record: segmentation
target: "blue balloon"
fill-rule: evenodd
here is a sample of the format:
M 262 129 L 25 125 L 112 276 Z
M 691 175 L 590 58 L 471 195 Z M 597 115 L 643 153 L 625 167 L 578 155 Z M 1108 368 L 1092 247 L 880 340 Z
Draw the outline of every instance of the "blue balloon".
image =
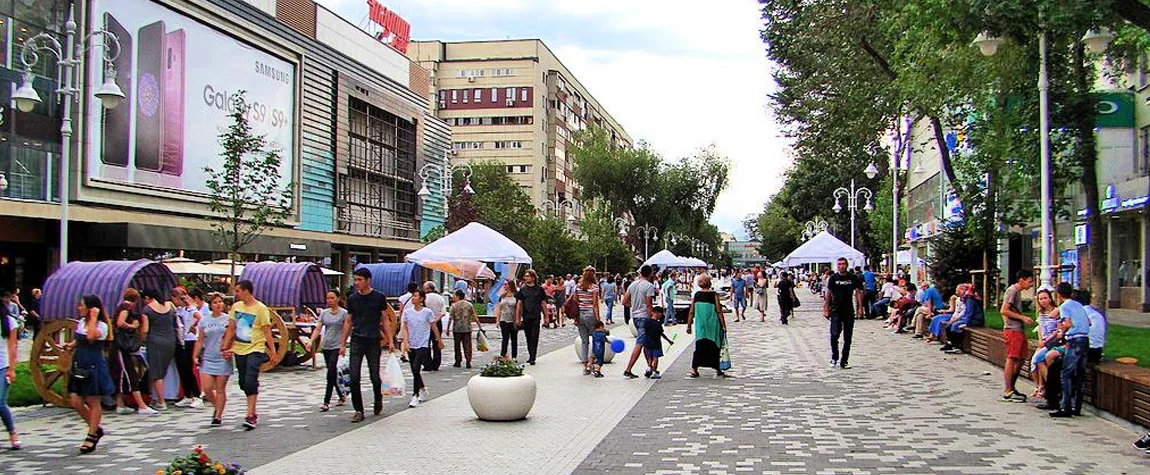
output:
M 611 348 L 613 352 L 618 353 L 622 353 L 625 348 L 625 341 L 617 339 L 613 339 L 611 342 Z

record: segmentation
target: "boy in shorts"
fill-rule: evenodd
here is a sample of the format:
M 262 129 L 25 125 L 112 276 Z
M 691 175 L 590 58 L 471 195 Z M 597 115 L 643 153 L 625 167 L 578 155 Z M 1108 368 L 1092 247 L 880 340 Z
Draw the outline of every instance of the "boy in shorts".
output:
M 592 353 L 588 358 L 586 365 L 596 379 L 604 377 L 601 372 L 601 368 L 604 363 L 605 348 L 607 343 L 607 333 L 603 321 L 596 321 L 592 335 Z
M 661 379 L 661 375 L 658 369 L 659 358 L 663 356 L 662 345 L 662 341 L 665 340 L 670 344 L 674 342 L 665 334 L 662 322 L 665 314 L 665 309 L 659 305 L 652 308 L 652 316 L 647 323 L 646 336 L 643 346 L 649 368 L 645 373 L 646 377 L 652 379 Z

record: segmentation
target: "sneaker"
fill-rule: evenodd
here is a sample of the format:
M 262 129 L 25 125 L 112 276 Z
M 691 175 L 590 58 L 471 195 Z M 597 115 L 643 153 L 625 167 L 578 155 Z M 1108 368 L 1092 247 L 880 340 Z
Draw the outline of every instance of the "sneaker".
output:
M 913 335 L 912 338 L 917 339 L 923 339 L 924 337 L 923 335 L 919 334 L 915 335 Z
M 1014 402 L 1013 399 L 1013 394 L 1011 393 L 1008 393 L 1001 395 L 1000 400 L 1002 402 Z
M 245 417 L 243 424 L 243 428 L 248 431 L 255 429 L 257 425 L 257 417 L 253 415 L 254 416 L 249 416 Z
M 413 396 L 410 401 L 409 403 L 409 407 L 411 408 L 415 408 L 419 406 L 420 402 L 418 397 L 417 396 Z
M 953 346 L 949 344 L 946 344 L 939 348 L 939 351 L 944 351 L 950 350 L 954 348 Z
M 951 348 L 947 350 L 943 353 L 950 354 L 962 354 L 963 352 L 961 348 Z
M 830 365 L 832 368 L 838 366 L 838 361 L 834 359 L 833 359 L 831 360 L 830 361 Z
M 662 379 L 662 377 L 659 373 L 655 372 L 648 378 L 655 380 Z
M 472 368 L 472 364 L 469 362 L 467 362 L 466 365 L 466 369 L 470 369 Z
M 845 362 L 840 365 L 841 369 L 851 369 L 851 366 L 847 363 Z
M 357 423 L 362 422 L 365 418 L 364 414 L 361 412 L 355 412 L 355 413 L 349 422 L 353 423 Z
M 651 378 L 653 373 L 652 374 L 652 370 L 649 369 L 645 371 L 644 376 L 646 378 Z
M 629 371 L 625 371 L 623 374 L 624 377 L 631 379 L 636 379 L 639 377 L 638 376 Z
M 133 409 L 123 406 L 121 406 L 116 408 L 115 412 L 122 415 L 131 414 L 135 412 Z
M 1057 411 L 1051 412 L 1050 411 L 1049 416 L 1053 418 L 1069 418 L 1073 416 L 1071 412 L 1060 410 Z
M 182 398 L 174 404 L 175 407 L 182 408 L 186 408 L 191 406 L 193 398 Z
M 1023 403 L 1027 402 L 1027 396 L 1016 391 L 1015 391 L 1010 395 L 1011 399 L 1011 402 L 1019 403 Z
M 461 363 L 457 362 L 453 364 L 454 369 L 455 368 L 459 368 L 461 367 Z
M 605 376 L 599 371 L 595 371 L 593 374 L 595 378 L 602 378 Z
M 1146 450 L 1150 449 L 1150 432 L 1147 433 L 1137 440 L 1131 445 L 1136 448 L 1142 450 Z
M 210 426 L 218 426 L 222 425 L 222 420 L 219 418 L 212 418 L 210 424 Z
M 419 401 L 421 402 L 425 402 L 427 401 L 429 397 L 428 395 L 428 391 L 426 387 L 420 389 L 419 394 Z
M 191 402 L 188 407 L 192 409 L 198 409 L 203 407 L 204 406 L 203 401 L 201 398 L 191 398 Z
M 166 403 L 162 404 L 158 403 L 153 403 L 150 407 L 152 410 L 158 413 L 167 411 L 168 407 Z

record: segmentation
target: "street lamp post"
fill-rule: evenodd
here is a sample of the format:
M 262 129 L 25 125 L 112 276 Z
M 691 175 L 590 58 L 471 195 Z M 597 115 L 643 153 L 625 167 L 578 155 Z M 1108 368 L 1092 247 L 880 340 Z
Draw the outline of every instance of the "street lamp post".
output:
M 850 236 L 850 246 L 855 249 L 856 211 L 860 197 L 866 199 L 863 211 L 869 211 L 873 209 L 871 202 L 872 192 L 868 188 L 862 187 L 856 187 L 855 180 L 851 179 L 850 185 L 849 189 L 842 187 L 835 190 L 833 194 L 836 200 L 834 207 L 832 208 L 836 213 L 841 212 L 842 208 L 840 201 L 843 197 L 847 199 L 847 207 L 850 213 L 850 223 L 851 227 Z M 877 173 L 877 169 L 873 169 L 873 164 L 871 164 L 866 171 L 868 178 L 873 178 Z
M 74 19 L 74 7 L 71 7 L 65 24 L 65 41 L 62 45 L 56 38 L 46 32 L 35 35 L 23 42 L 20 58 L 25 70 L 22 82 L 12 97 L 18 109 L 23 112 L 30 112 L 42 101 L 33 86 L 34 76 L 30 69 L 38 63 L 41 53 L 49 53 L 57 59 L 57 79 L 61 82 L 54 92 L 61 98 L 61 156 L 59 193 L 61 218 L 60 222 L 59 265 L 62 266 L 68 262 L 68 214 L 72 127 L 71 112 L 72 102 L 79 100 L 83 82 L 81 74 L 75 74 L 76 68 L 83 70 L 84 58 L 89 48 L 101 47 L 104 64 L 104 82 L 94 93 L 105 109 L 115 109 L 126 96 L 115 82 L 115 71 L 113 63 L 121 52 L 119 40 L 112 32 L 98 28 L 82 38 L 77 46 L 77 25 Z
M 426 201 L 432 194 L 427 185 L 428 180 L 434 175 L 440 176 L 441 180 L 439 188 L 444 197 L 449 195 L 453 188 L 453 176 L 455 171 L 462 171 L 465 182 L 463 193 L 468 194 L 476 194 L 470 183 L 470 178 L 473 172 L 471 166 L 466 163 L 455 165 L 448 164 L 442 165 L 429 163 L 420 168 L 418 173 L 422 181 L 422 185 L 417 194 L 421 200 Z
M 541 204 L 542 211 L 545 211 L 549 209 L 557 216 L 561 214 L 561 208 L 567 208 L 568 211 L 566 219 L 566 223 L 573 223 L 577 220 L 574 215 L 575 211 L 574 206 L 570 200 L 563 200 L 557 203 L 549 199 L 545 199 Z
M 802 233 L 802 238 L 805 242 L 822 232 L 827 231 L 828 227 L 828 223 L 825 221 L 817 218 L 804 223 L 804 230 Z
M 657 240 L 657 228 L 653 226 L 644 224 L 646 225 L 638 225 L 634 227 L 638 232 L 638 234 L 642 236 L 644 240 L 644 260 L 649 259 L 648 248 L 648 241 L 651 239 Z
M 1038 33 L 1039 75 L 1037 86 L 1039 90 L 1040 106 L 1039 128 L 1040 134 L 1040 155 L 1041 191 L 1040 207 L 1041 213 L 1040 288 L 1044 287 L 1049 288 L 1053 287 L 1053 271 L 1057 266 L 1053 259 L 1053 214 L 1050 206 L 1053 201 L 1051 185 L 1050 128 L 1049 95 L 1049 76 L 1047 66 L 1047 41 L 1045 29 Z M 1092 53 L 1103 53 L 1114 36 L 1106 28 L 1099 30 L 1089 30 L 1080 40 Z M 977 47 L 984 56 L 993 56 L 1004 40 L 993 36 L 988 32 L 981 32 L 971 44 Z M 1044 16 L 1040 13 L 1039 18 L 1041 23 Z

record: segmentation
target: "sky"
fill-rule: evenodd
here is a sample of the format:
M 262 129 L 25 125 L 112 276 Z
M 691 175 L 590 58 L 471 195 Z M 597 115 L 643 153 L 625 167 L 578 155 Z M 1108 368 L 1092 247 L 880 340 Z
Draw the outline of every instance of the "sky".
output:
M 447 41 L 532 38 L 542 39 L 576 77 L 636 141 L 645 141 L 668 160 L 686 156 L 711 143 L 732 162 L 729 186 L 721 196 L 711 221 L 721 230 L 745 238 L 741 223 L 747 215 L 761 211 L 764 201 L 781 188 L 783 173 L 791 161 L 787 154 L 787 144 L 769 110 L 768 97 L 774 86 L 758 31 L 761 27 L 756 0 L 716 0 L 700 3 L 677 0 L 381 0 L 382 4 L 410 22 L 412 40 L 438 39 Z M 367 0 L 316 0 L 354 24 L 359 24 L 367 12 Z

